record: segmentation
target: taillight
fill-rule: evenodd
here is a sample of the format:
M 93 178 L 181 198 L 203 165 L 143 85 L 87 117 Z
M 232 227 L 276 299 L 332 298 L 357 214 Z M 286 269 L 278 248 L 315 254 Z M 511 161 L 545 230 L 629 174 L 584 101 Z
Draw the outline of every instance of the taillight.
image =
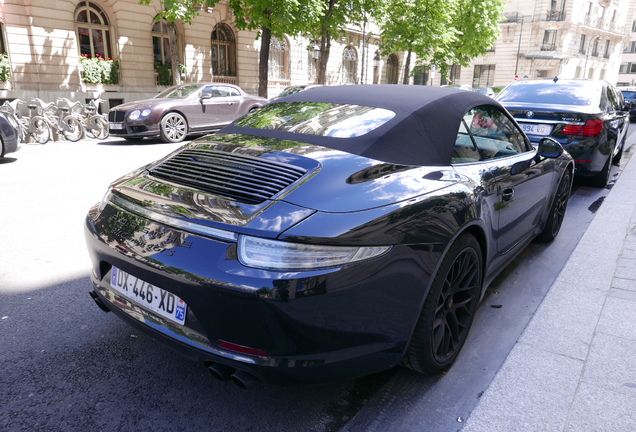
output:
M 248 347 L 240 345 L 223 340 L 218 339 L 218 342 L 221 347 L 230 350 L 242 353 L 259 356 L 271 356 L 266 352 L 256 348 Z
M 568 124 L 562 129 L 561 133 L 565 135 L 572 135 L 581 136 L 594 137 L 598 135 L 602 132 L 604 123 L 603 119 L 591 119 L 586 121 L 584 125 L 574 125 Z

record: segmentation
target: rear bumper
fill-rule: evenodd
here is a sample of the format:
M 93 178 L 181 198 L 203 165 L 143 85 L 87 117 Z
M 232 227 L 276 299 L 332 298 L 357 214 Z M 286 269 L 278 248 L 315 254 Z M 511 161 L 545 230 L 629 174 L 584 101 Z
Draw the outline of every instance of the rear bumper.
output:
M 235 244 L 197 236 L 174 230 L 166 230 L 160 239 L 155 228 L 149 230 L 150 221 L 134 221 L 121 212 L 110 213 L 108 221 L 88 217 L 85 226 L 86 239 L 93 267 L 92 278 L 93 291 L 103 305 L 133 326 L 178 352 L 196 361 L 221 364 L 245 371 L 263 380 L 278 383 L 312 383 L 344 380 L 389 369 L 399 363 L 406 349 L 428 285 L 425 275 L 432 269 L 422 268 L 418 263 L 435 261 L 439 254 L 414 250 L 406 246 L 396 247 L 399 257 L 389 254 L 373 261 L 344 268 L 318 271 L 286 273 L 251 269 L 242 266 L 236 259 Z M 185 324 L 181 325 L 167 320 L 122 295 L 110 287 L 110 276 L 113 265 L 155 286 L 169 291 L 183 299 L 188 306 Z M 146 232 L 155 233 L 154 242 L 139 250 L 118 236 L 131 240 Z M 222 346 L 222 341 L 245 347 L 252 347 L 268 355 L 258 355 L 235 351 Z M 104 232 L 101 227 L 117 220 L 122 232 Z M 167 246 L 157 247 L 167 237 L 180 240 Z M 395 279 L 396 273 L 402 275 L 398 284 Z

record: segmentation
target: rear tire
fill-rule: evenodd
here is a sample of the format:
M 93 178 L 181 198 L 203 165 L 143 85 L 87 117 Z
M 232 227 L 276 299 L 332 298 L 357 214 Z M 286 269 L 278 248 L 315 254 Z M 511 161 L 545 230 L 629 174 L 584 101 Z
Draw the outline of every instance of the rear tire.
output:
M 31 118 L 29 132 L 34 141 L 40 144 L 46 144 L 50 139 L 50 130 L 49 126 L 47 122 L 43 117 L 39 116 L 35 116 Z
M 610 154 L 603 168 L 597 175 L 593 177 L 591 183 L 593 187 L 605 188 L 609 182 L 611 169 L 611 161 L 612 159 Z
M 420 373 L 433 374 L 447 370 L 456 359 L 467 338 L 480 299 L 482 284 L 482 259 L 481 248 L 476 238 L 469 234 L 462 234 L 451 246 L 434 278 L 430 291 L 426 298 L 407 351 L 401 364 Z
M 73 142 L 77 142 L 83 137 L 84 131 L 81 123 L 75 116 L 69 115 L 62 120 L 63 124 L 63 134 L 66 140 Z
M 106 120 L 102 116 L 98 115 L 94 115 L 89 118 L 86 129 L 86 134 L 98 139 L 106 139 L 109 135 L 108 124 Z
M 616 155 L 613 157 L 612 162 L 613 165 L 619 165 L 622 158 L 624 146 L 625 144 L 627 133 L 626 133 L 623 138 L 618 151 Z
M 539 242 L 552 242 L 557 236 L 560 230 L 565 214 L 569 200 L 572 182 L 571 179 L 571 174 L 569 170 L 566 170 L 561 179 L 556 192 L 553 202 L 551 206 L 549 215 L 543 230 L 536 238 Z

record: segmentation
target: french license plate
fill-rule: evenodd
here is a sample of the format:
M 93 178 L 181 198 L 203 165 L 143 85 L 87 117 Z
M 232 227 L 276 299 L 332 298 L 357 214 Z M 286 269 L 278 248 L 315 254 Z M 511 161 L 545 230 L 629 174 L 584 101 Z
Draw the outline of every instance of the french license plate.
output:
M 552 130 L 552 125 L 543 124 L 525 123 L 519 123 L 522 129 L 526 134 L 532 135 L 549 136 Z
M 113 130 L 122 130 L 123 128 L 123 124 L 121 123 L 109 123 L 109 128 Z
M 185 302 L 177 296 L 167 291 L 155 286 L 136 277 L 113 266 L 111 274 L 110 286 L 127 298 L 132 300 L 146 308 L 151 310 L 157 314 L 172 321 L 183 325 L 185 321 L 186 310 L 187 306 Z

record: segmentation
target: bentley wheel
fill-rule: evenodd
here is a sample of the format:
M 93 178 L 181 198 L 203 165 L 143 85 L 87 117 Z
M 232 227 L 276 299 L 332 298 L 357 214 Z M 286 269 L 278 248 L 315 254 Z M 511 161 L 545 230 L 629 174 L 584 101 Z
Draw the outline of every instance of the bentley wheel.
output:
M 426 299 L 405 357 L 402 361 L 403 365 L 422 373 L 433 374 L 446 370 L 453 364 L 465 342 L 479 303 L 482 283 L 482 261 L 481 248 L 476 238 L 468 234 L 463 234 L 452 245 L 434 279 L 429 293 Z
M 165 142 L 171 142 L 175 143 L 183 141 L 187 134 L 187 123 L 185 119 L 181 114 L 175 113 L 169 113 L 161 119 L 160 130 L 161 139 Z
M 558 234 L 560 230 L 565 214 L 569 200 L 571 188 L 571 175 L 569 171 L 566 171 L 560 181 L 554 200 L 550 209 L 550 213 L 545 226 L 541 233 L 537 236 L 537 240 L 544 242 L 550 242 L 554 240 Z

